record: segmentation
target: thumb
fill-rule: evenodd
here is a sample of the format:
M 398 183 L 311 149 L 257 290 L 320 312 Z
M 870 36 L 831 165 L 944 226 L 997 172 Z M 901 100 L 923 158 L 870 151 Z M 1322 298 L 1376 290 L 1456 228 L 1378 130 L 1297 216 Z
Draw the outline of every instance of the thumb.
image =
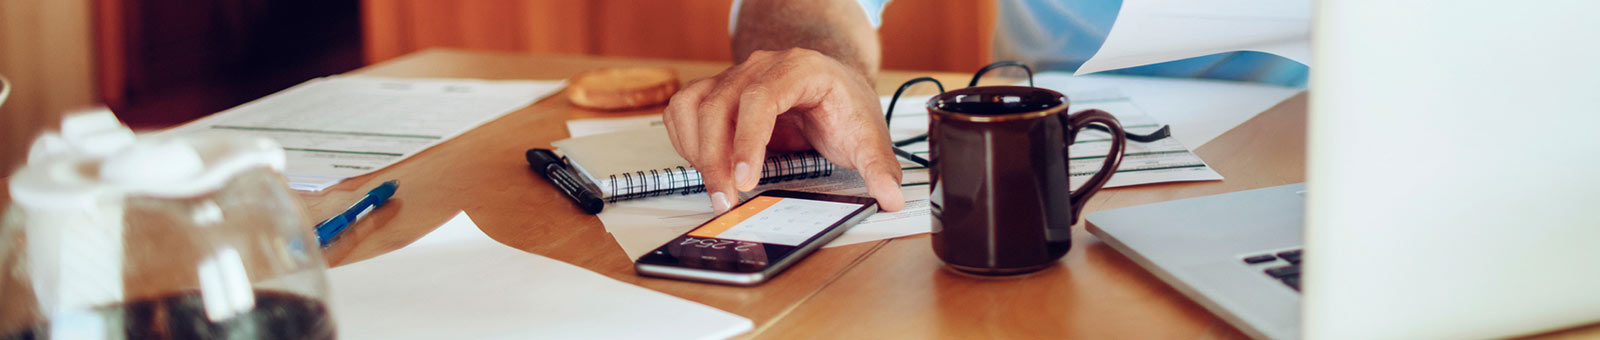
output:
M 903 208 L 905 202 L 901 189 L 902 172 L 898 162 L 894 159 L 891 152 L 873 152 L 866 158 L 855 163 L 860 165 L 858 170 L 866 185 L 868 195 L 877 200 L 879 206 L 882 211 L 897 211 Z

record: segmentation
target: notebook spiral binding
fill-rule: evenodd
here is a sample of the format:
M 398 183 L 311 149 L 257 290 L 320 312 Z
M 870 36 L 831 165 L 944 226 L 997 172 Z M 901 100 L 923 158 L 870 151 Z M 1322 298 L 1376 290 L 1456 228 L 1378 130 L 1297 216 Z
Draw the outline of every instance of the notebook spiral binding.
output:
M 612 196 L 607 198 L 608 202 L 613 203 L 624 200 L 665 195 L 679 195 L 702 192 L 706 190 L 700 174 L 691 167 L 681 167 L 609 175 Z M 761 184 L 831 176 L 835 166 L 813 151 L 769 157 L 765 159 L 761 172 Z

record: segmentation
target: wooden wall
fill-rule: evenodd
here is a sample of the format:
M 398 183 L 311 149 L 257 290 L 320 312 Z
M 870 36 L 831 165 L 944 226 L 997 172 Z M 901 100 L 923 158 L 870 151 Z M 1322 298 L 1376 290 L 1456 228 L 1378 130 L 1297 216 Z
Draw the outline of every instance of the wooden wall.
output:
M 362 66 L 360 0 L 96 0 L 97 58 L 100 98 L 127 124 L 136 128 L 160 128 L 182 123 L 244 103 L 316 77 L 345 72 Z
M 316 77 L 345 72 L 362 66 L 359 0 L 0 0 L 0 74 L 12 79 L 16 87 L 10 99 L 0 107 L 0 178 L 21 164 L 32 139 L 43 131 L 54 129 L 65 111 L 104 105 L 113 109 L 121 120 L 137 129 L 158 129 L 202 117 Z
M 0 74 L 10 79 L 15 89 L 0 107 L 0 177 L 6 177 L 23 164 L 31 141 L 43 130 L 56 128 L 64 111 L 92 106 L 97 103 L 92 50 L 92 10 L 88 0 L 0 0 Z
M 363 0 L 364 51 L 369 64 L 434 46 L 503 51 L 725 61 L 731 58 L 727 28 L 730 0 L 600 0 L 578 1 L 556 0 Z M 994 0 L 937 1 L 933 0 L 899 0 L 888 5 L 880 32 L 884 46 L 884 68 L 890 69 L 974 71 L 990 59 L 994 14 Z
M 730 60 L 727 20 L 731 0 L 231 0 L 194 3 L 184 0 L 0 0 L 0 71 L 17 85 L 9 101 L 0 107 L 0 177 L 6 176 L 23 158 L 32 138 L 40 131 L 54 128 L 65 110 L 101 104 L 112 106 L 126 122 L 142 128 L 157 128 L 209 114 L 314 77 L 436 46 L 523 53 L 548 53 L 720 61 Z M 881 32 L 885 69 L 972 71 L 989 61 L 995 0 L 896 0 L 887 8 Z

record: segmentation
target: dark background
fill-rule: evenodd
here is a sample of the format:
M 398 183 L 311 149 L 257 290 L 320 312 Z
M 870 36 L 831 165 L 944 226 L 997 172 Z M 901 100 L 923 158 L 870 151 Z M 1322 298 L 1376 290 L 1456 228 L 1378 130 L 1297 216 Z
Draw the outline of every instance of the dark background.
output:
M 101 9 L 102 24 L 116 25 L 101 31 L 110 35 L 101 39 L 119 39 L 122 46 L 104 52 L 103 69 L 102 94 L 119 117 L 135 128 L 160 128 L 188 121 L 232 107 L 316 77 L 346 72 L 363 65 L 359 0 L 141 0 Z

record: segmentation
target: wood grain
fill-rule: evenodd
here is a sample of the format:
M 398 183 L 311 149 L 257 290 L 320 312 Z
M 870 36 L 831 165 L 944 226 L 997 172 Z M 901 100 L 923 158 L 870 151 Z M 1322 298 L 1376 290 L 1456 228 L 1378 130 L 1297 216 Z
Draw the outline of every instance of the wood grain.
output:
M 882 47 L 884 69 L 911 70 L 935 70 L 969 74 L 992 61 L 996 7 L 995 0 L 970 0 L 966 1 L 893 1 L 885 8 L 879 33 Z
M 332 215 L 365 190 L 386 180 L 397 179 L 402 183 L 392 206 L 387 206 L 348 230 L 342 241 L 326 253 L 331 264 L 350 263 L 396 249 L 424 235 L 459 210 L 465 210 L 490 237 L 517 248 L 581 266 L 619 280 L 693 300 L 751 318 L 759 324 L 771 322 L 851 266 L 875 246 L 871 244 L 825 249 L 760 288 L 729 287 L 638 277 L 628 259 L 594 216 L 582 214 L 547 182 L 531 173 L 521 155 L 529 147 L 550 147 L 550 142 L 567 137 L 564 122 L 569 119 L 659 112 L 659 108 L 625 112 L 620 114 L 593 112 L 575 108 L 559 93 L 426 151 L 388 169 L 341 183 L 325 193 L 303 195 L 311 216 Z M 720 72 L 722 64 L 651 60 L 580 57 L 472 54 L 446 50 L 430 50 L 360 70 L 361 74 L 409 77 L 456 77 L 502 79 L 562 79 L 588 69 L 609 66 L 665 66 L 675 68 L 688 80 Z
M 892 240 L 862 263 L 762 334 L 778 337 L 894 337 L 929 338 L 959 334 L 978 334 L 991 338 L 1246 338 L 1243 334 L 1155 278 L 1084 230 L 1081 223 L 1073 228 L 1073 249 L 1054 267 L 1019 278 L 976 278 L 947 271 L 932 252 L 927 235 Z M 1098 210 L 1291 183 L 1303 182 L 1305 95 L 1301 93 L 1197 150 L 1227 181 L 1148 185 L 1104 190 L 1091 199 L 1085 213 Z M 818 324 L 832 324 L 836 327 L 816 328 Z
M 657 113 L 659 108 L 612 114 L 576 109 L 558 93 L 373 174 L 345 181 L 322 193 L 301 193 L 309 216 L 331 216 L 374 185 L 397 178 L 402 186 L 391 203 L 355 225 L 326 254 L 330 265 L 347 264 L 397 249 L 423 236 L 462 209 L 491 237 L 509 246 L 571 263 L 625 282 L 692 300 L 753 319 L 758 327 L 745 338 L 1142 338 L 1237 339 L 1245 336 L 1166 285 L 1077 226 L 1072 251 L 1054 267 L 1030 275 L 1001 279 L 972 278 L 945 271 L 932 253 L 926 235 L 821 250 L 767 284 L 749 289 L 637 277 L 629 261 L 596 218 L 582 213 L 548 183 L 533 176 L 522 159 L 523 150 L 567 137 L 563 122 L 569 119 Z M 1196 150 L 1228 180 L 1224 181 L 1150 185 L 1106 190 L 1091 200 L 1089 211 L 1298 182 L 1304 180 L 1305 97 L 1302 93 Z M 442 77 L 504 79 L 561 79 L 587 69 L 620 65 L 674 67 L 687 80 L 720 72 L 727 64 L 643 59 L 502 54 L 431 49 L 358 70 L 360 74 L 401 77 Z M 925 74 L 920 72 L 883 72 L 877 88 L 881 94 L 891 93 L 900 81 Z M 1552 338 L 1592 338 L 1600 335 L 1600 324 L 1541 335 Z M 943 82 L 963 83 L 966 74 L 935 73 Z M 0 203 L 9 201 L 0 190 Z
M 0 176 L 8 176 L 25 162 L 29 147 L 41 131 L 56 129 L 65 111 L 90 107 L 96 103 L 95 62 L 95 12 L 89 1 L 0 1 L 0 75 L 9 79 L 12 87 L 8 98 L 0 101 Z
M 565 137 L 564 120 L 606 115 L 575 109 L 557 94 L 379 173 L 343 183 L 335 191 L 350 198 L 311 197 L 313 216 L 331 215 L 365 188 L 397 177 L 408 192 L 437 193 L 429 196 L 398 195 L 405 208 L 391 210 L 355 227 L 356 249 L 331 248 L 330 262 L 345 263 L 395 249 L 426 233 L 459 209 L 465 209 L 491 237 L 517 248 L 576 264 L 620 280 L 680 296 L 752 318 L 758 325 L 757 337 L 926 337 L 969 334 L 1006 337 L 1112 336 L 1241 338 L 1241 334 L 1081 230 L 1075 230 L 1075 248 L 1058 267 L 1024 278 L 1004 280 L 973 279 L 943 271 L 923 236 L 823 250 L 779 278 L 759 288 L 733 288 L 638 277 L 597 219 L 580 213 L 547 183 L 530 175 L 520 157 L 523 150 Z M 1300 181 L 1303 171 L 1303 136 L 1304 96 L 1291 100 L 1245 125 L 1248 131 L 1226 135 L 1199 151 L 1233 181 L 1147 186 L 1103 192 L 1088 208 L 1093 210 Z M 359 71 L 372 75 L 555 79 L 586 69 L 613 64 L 623 60 L 586 57 L 495 55 L 432 50 Z M 719 72 L 720 64 L 627 60 L 631 66 L 675 65 L 687 80 Z M 892 93 L 899 83 L 920 73 L 884 72 L 877 85 L 879 93 Z M 947 84 L 964 84 L 967 74 L 943 73 L 933 74 Z M 1162 327 L 1140 327 L 1138 323 L 1162 319 Z M 1280 164 L 1276 166 L 1244 166 L 1251 163 Z
M 372 64 L 412 52 L 438 47 L 496 51 L 660 58 L 708 61 L 728 61 L 731 57 L 728 23 L 731 0 L 598 0 L 580 1 L 548 0 L 485 0 L 461 1 L 417 0 L 362 0 L 365 59 Z M 883 42 L 884 68 L 970 72 L 990 62 L 995 9 L 994 0 L 894 2 L 886 8 L 879 32 Z

